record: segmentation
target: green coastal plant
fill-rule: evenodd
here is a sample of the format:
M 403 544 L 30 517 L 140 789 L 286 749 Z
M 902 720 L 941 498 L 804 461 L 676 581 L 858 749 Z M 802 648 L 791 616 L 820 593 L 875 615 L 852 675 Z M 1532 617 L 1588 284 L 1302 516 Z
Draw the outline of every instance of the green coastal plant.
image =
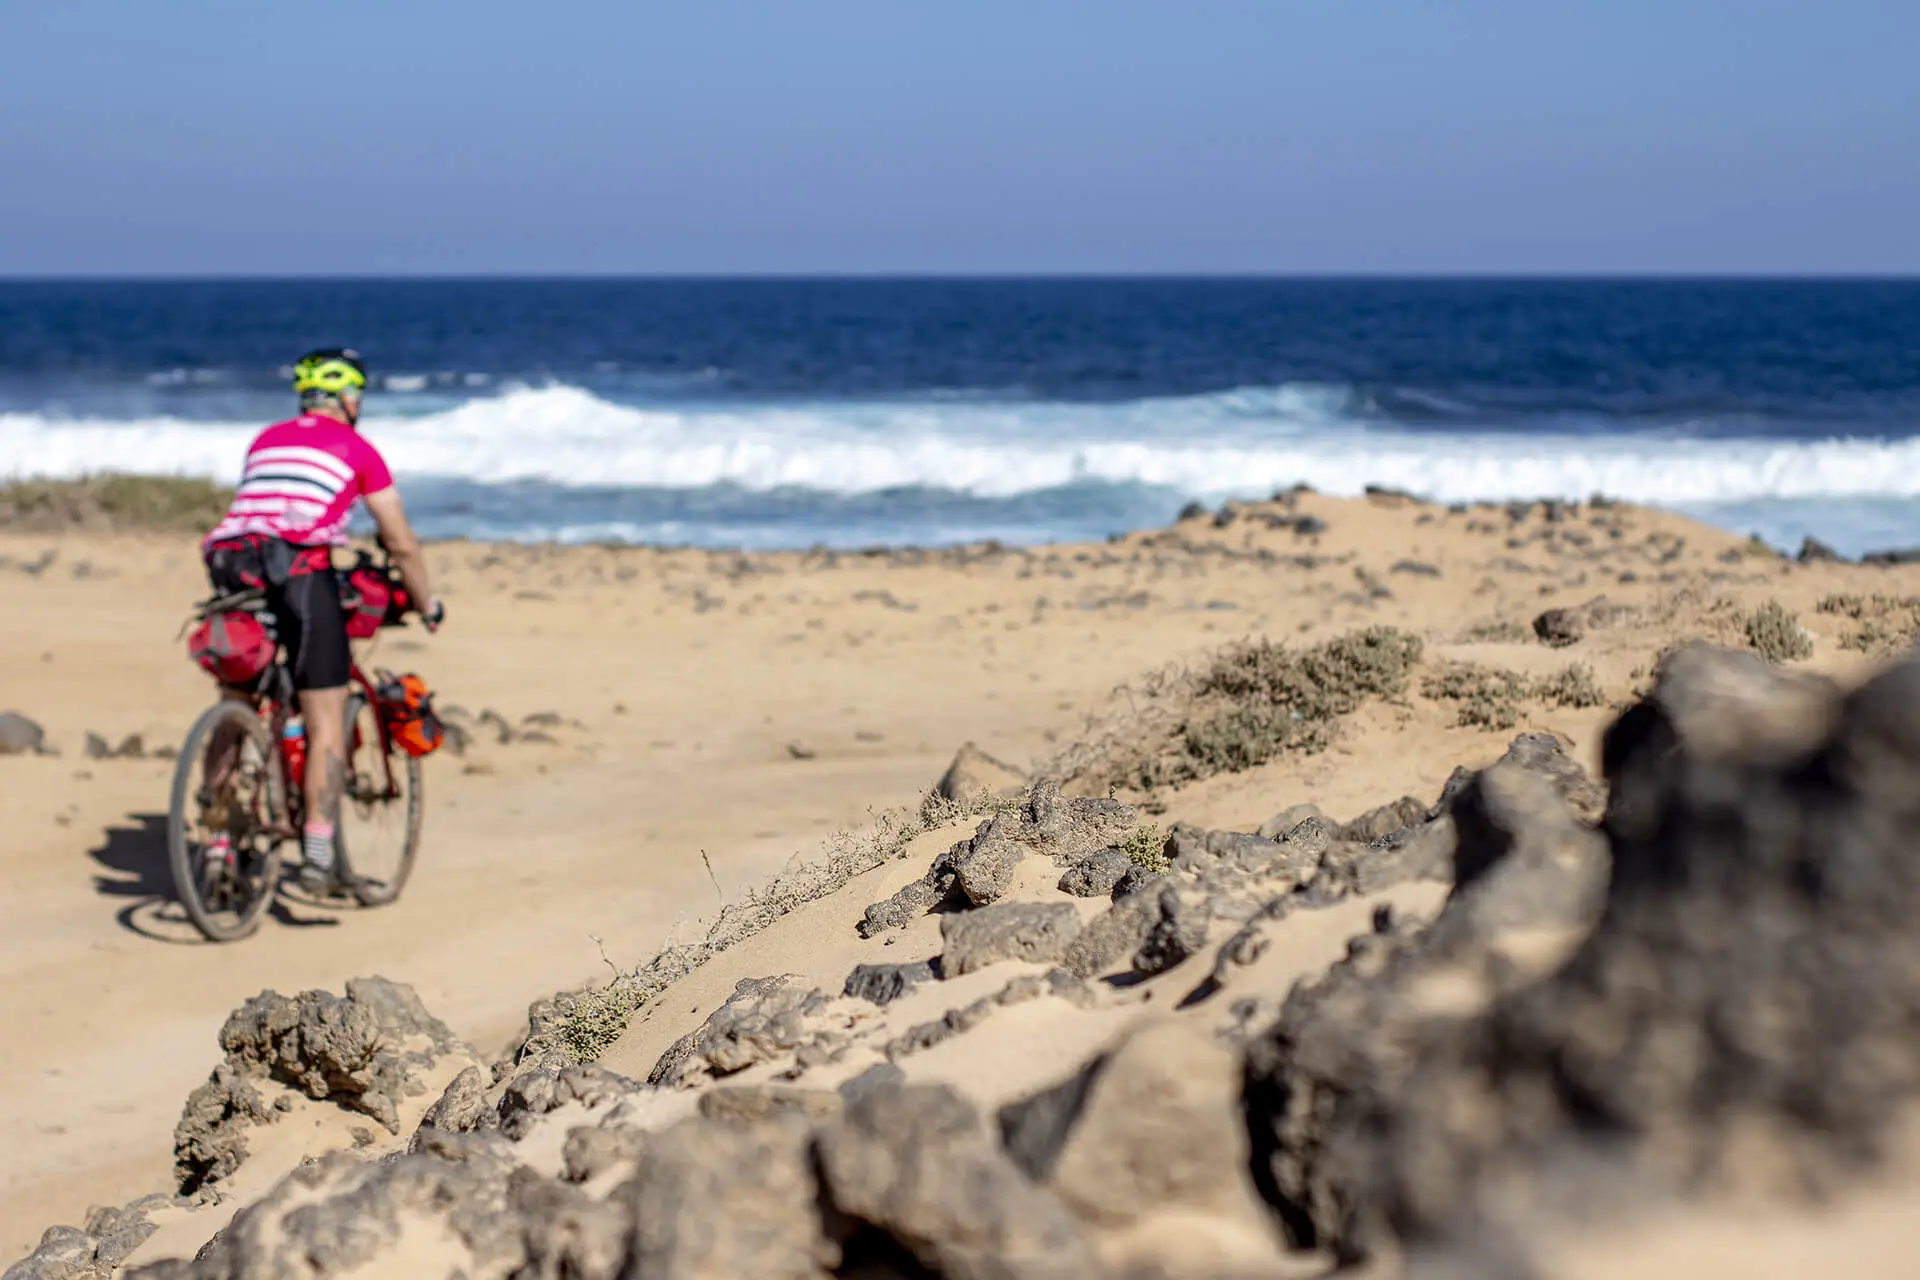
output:
M 1165 854 L 1166 836 L 1158 825 L 1148 824 L 1134 829 L 1120 846 L 1120 850 L 1130 863 L 1151 874 L 1163 874 L 1168 868 L 1169 864 Z

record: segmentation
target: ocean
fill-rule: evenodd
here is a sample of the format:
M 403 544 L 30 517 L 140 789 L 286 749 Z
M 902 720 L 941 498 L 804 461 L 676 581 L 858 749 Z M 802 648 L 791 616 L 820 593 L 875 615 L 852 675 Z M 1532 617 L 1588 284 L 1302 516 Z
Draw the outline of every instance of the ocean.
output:
M 416 523 L 428 536 L 778 547 L 1087 539 L 1167 521 L 1187 502 L 1259 497 L 1301 482 L 1337 495 L 1385 484 L 1448 502 L 1601 495 L 1671 508 L 1790 549 L 1810 534 L 1847 553 L 1920 544 L 1920 281 L 972 280 L 718 280 L 0 281 L 0 477 L 72 476 L 108 470 L 234 479 L 251 433 L 292 411 L 287 366 L 308 347 L 342 344 L 362 351 L 375 378 L 361 427 L 391 462 Z

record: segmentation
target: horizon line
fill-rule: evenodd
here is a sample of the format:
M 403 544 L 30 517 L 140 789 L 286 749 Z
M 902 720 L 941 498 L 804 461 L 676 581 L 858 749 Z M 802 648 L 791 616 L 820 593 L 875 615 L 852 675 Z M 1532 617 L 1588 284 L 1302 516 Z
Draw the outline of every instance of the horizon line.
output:
M 971 283 L 1052 282 L 1405 283 L 1920 283 L 1920 271 L 1857 272 L 1843 271 L 1533 271 L 1045 271 L 835 271 L 774 270 L 753 272 L 542 272 L 538 271 L 373 273 L 152 272 L 0 273 L 0 286 L 18 284 L 183 283 L 548 283 L 552 282 L 665 283 Z

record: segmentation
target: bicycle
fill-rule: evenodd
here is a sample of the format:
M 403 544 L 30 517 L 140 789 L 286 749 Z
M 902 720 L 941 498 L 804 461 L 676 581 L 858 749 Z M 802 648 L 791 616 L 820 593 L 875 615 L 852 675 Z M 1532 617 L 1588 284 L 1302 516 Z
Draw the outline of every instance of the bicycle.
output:
M 192 618 L 203 623 L 220 615 L 249 614 L 261 625 L 275 655 L 249 688 L 222 684 L 222 698 L 198 717 L 181 746 L 173 780 L 168 826 L 169 860 L 177 896 L 197 930 L 211 942 L 235 941 L 252 934 L 280 887 L 282 845 L 299 840 L 304 820 L 304 735 L 292 682 L 263 588 L 252 588 L 200 602 Z M 389 673 L 367 674 L 356 656 L 352 661 L 344 738 L 349 772 L 335 839 L 337 880 L 362 907 L 384 906 L 397 898 L 412 871 L 422 828 L 422 760 L 395 745 L 376 690 Z M 409 605 L 392 567 L 362 554 L 358 569 L 372 568 L 388 581 L 392 594 L 378 628 L 404 627 Z M 397 840 L 397 848 L 383 858 L 380 851 Z M 213 837 L 225 834 L 225 848 Z

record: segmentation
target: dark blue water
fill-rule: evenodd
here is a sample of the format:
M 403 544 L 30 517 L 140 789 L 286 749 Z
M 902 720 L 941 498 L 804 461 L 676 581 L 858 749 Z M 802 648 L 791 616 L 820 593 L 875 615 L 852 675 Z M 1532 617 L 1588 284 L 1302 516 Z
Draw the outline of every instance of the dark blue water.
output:
M 1260 494 L 1300 480 L 1341 493 L 1384 482 L 1450 499 L 1609 495 L 1677 507 L 1785 542 L 1810 531 L 1853 550 L 1920 537 L 1920 282 L 1008 281 L 765 281 L 0 282 L 0 474 L 65 474 L 102 467 L 233 475 L 249 430 L 288 411 L 284 369 L 305 348 L 345 342 L 364 352 L 376 376 L 364 429 L 388 454 L 429 531 L 487 536 L 599 537 L 757 545 L 1086 537 L 1164 519 L 1188 499 Z

